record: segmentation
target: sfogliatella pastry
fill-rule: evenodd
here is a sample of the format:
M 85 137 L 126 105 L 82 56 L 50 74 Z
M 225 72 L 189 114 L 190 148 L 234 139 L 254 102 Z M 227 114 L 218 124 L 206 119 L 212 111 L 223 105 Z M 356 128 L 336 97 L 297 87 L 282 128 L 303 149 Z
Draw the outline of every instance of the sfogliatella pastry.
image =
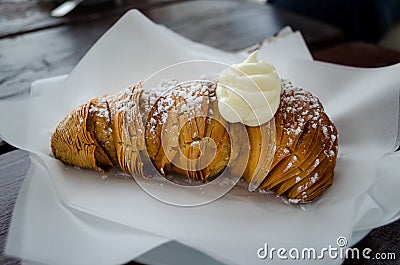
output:
M 273 190 L 277 195 L 286 197 L 293 203 L 309 202 L 319 197 L 333 182 L 338 146 L 337 131 L 318 98 L 309 92 L 294 86 L 287 80 L 280 80 L 272 65 L 257 60 L 257 54 L 253 53 L 241 64 L 234 65 L 222 72 L 218 80 L 199 80 L 183 83 L 173 80 L 161 82 L 157 87 L 151 90 L 145 90 L 140 83 L 112 96 L 93 99 L 71 111 L 58 125 L 51 138 L 51 148 L 56 158 L 70 165 L 96 170 L 103 173 L 116 165 L 129 174 L 146 177 L 146 167 L 150 162 L 163 176 L 172 172 L 198 181 L 207 182 L 218 176 L 226 168 L 233 174 L 239 174 L 246 182 L 255 183 L 261 190 Z M 267 143 L 261 141 L 269 139 Z

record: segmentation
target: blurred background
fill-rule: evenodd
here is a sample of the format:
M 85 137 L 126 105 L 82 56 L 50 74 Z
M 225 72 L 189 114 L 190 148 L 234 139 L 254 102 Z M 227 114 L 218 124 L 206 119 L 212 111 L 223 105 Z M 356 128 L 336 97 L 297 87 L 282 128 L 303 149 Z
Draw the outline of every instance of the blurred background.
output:
M 238 0 L 236 1 L 253 2 L 262 5 L 269 5 L 336 26 L 344 31 L 344 41 L 363 41 L 380 45 L 396 50 L 400 50 L 400 0 Z M 0 3 L 0 21 L 3 23 L 9 20 L 10 16 L 24 18 L 31 16 L 38 16 L 40 12 L 47 12 L 55 16 L 66 17 L 75 16 L 80 14 L 97 13 L 103 9 L 115 12 L 112 8 L 121 7 L 132 8 L 152 4 L 162 5 L 173 2 L 182 2 L 184 1 L 162 0 L 95 0 L 23 0 L 2 0 Z M 50 12 L 63 3 L 63 8 L 59 9 L 59 13 Z M 14 10 L 13 5 L 19 5 L 18 10 Z
M 364 41 L 377 44 L 391 49 L 400 50 L 400 0 L 241 0 L 263 4 L 272 5 L 307 17 L 325 22 L 336 26 L 342 29 L 345 37 L 345 41 Z M 69 1 L 72 2 L 82 2 L 81 5 L 91 5 L 93 6 L 109 2 L 110 3 L 121 4 L 123 0 L 88 0 L 80 1 Z M 55 2 L 60 3 L 66 2 L 63 0 L 54 0 Z
M 399 21 L 400 15 L 400 0 L 268 0 L 267 2 L 272 5 L 318 20 L 337 26 L 343 30 L 346 41 L 364 41 L 373 43 L 377 43 L 383 46 L 394 49 L 400 50 L 400 25 Z

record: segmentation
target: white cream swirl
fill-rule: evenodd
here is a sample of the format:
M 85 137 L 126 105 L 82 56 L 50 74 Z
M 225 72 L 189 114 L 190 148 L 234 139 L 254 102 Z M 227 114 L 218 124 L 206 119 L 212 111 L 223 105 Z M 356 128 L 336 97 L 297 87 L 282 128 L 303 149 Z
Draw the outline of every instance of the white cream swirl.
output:
M 224 119 L 231 123 L 240 122 L 248 126 L 258 126 L 267 122 L 272 119 L 278 108 L 280 100 L 281 86 L 281 82 L 279 77 L 275 70 L 274 66 L 263 61 L 258 61 L 257 56 L 257 51 L 254 51 L 243 63 L 235 64 L 221 72 L 216 90 L 219 111 Z

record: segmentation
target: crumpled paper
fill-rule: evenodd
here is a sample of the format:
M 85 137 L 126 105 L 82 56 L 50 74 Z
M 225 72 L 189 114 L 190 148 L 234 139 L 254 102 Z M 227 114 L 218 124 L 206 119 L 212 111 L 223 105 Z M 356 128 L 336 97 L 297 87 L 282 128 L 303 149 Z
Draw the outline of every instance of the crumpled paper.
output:
M 242 61 L 246 52 L 228 53 L 187 40 L 164 27 L 152 23 L 137 11 L 130 11 L 101 38 L 67 77 L 34 84 L 31 97 L 0 102 L 1 122 L 8 125 L 0 129 L 1 137 L 10 143 L 32 153 L 32 166 L 18 199 L 10 231 L 6 252 L 23 259 L 46 264 L 111 264 L 124 262 L 164 243 L 173 240 L 201 251 L 218 261 L 228 264 L 263 264 L 267 261 L 257 258 L 257 250 L 267 244 L 271 247 L 301 248 L 310 247 L 321 249 L 330 245 L 337 247 L 336 239 L 343 235 L 350 243 L 354 232 L 367 230 L 398 219 L 400 194 L 396 190 L 400 183 L 399 173 L 400 157 L 394 150 L 398 131 L 399 103 L 400 65 L 374 69 L 357 69 L 313 61 L 299 33 L 290 34 L 261 47 L 259 58 L 274 64 L 281 77 L 288 78 L 295 84 L 313 92 L 319 97 L 339 130 L 339 153 L 333 186 L 316 202 L 300 207 L 289 205 L 273 195 L 247 191 L 243 183 L 215 202 L 199 207 L 186 208 L 167 205 L 147 195 L 132 179 L 113 171 L 105 177 L 95 172 L 66 166 L 50 156 L 49 142 L 51 133 L 63 116 L 77 105 L 107 92 L 113 93 L 146 78 L 150 74 L 170 64 L 190 60 L 212 60 L 230 64 Z M 307 263 L 339 264 L 342 260 L 326 258 L 322 260 L 307 260 Z M 274 264 L 293 262 L 302 264 L 304 260 L 279 260 L 275 255 Z

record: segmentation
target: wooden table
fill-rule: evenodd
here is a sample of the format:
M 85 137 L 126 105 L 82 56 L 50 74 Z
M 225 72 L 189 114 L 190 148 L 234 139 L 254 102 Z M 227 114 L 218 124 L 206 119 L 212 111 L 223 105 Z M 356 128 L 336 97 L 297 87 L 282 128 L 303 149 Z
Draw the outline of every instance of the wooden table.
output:
M 69 73 L 73 67 L 97 39 L 129 8 L 138 8 L 151 19 L 167 26 L 190 39 L 229 51 L 239 50 L 254 44 L 273 34 L 285 25 L 289 25 L 296 29 L 301 30 L 308 46 L 322 60 L 326 59 L 334 62 L 338 58 L 327 47 L 341 42 L 343 38 L 342 31 L 332 26 L 302 17 L 273 7 L 239 1 L 120 1 L 116 4 L 107 4 L 95 7 L 82 7 L 63 18 L 52 18 L 47 14 L 56 5 L 51 2 L 13 0 L 0 3 L 0 98 L 27 92 L 31 83 L 36 79 Z M 2 253 L 17 193 L 29 167 L 29 159 L 26 152 L 21 150 L 11 151 L 12 147 L 0 142 L 0 252 Z M 376 229 L 358 244 L 359 248 L 370 247 L 376 251 L 400 253 L 398 239 L 400 235 L 400 221 L 384 227 Z M 18 260 L 0 255 L 0 264 L 19 264 Z M 344 264 L 378 264 L 372 261 L 347 260 Z

